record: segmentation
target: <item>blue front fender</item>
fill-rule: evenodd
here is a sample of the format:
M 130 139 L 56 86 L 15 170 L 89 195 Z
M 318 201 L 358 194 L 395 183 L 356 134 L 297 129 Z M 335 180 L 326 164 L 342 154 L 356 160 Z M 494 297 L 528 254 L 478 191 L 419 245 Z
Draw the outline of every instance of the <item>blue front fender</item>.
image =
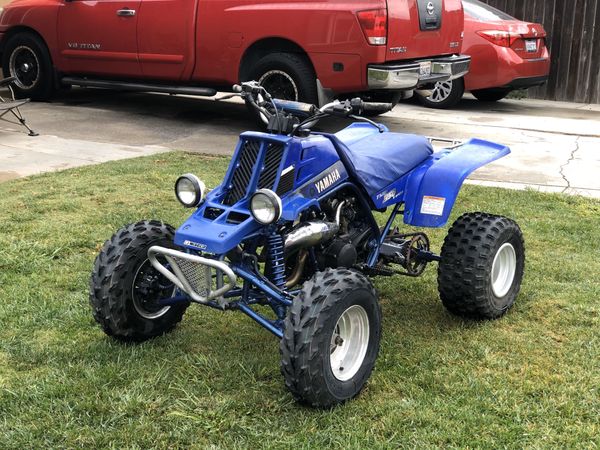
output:
M 409 225 L 424 227 L 443 227 L 447 222 L 461 187 L 466 177 L 478 168 L 509 154 L 511 149 L 502 145 L 478 139 L 471 139 L 464 144 L 452 149 L 447 149 L 434 153 L 421 165 L 413 170 L 407 181 L 406 189 L 404 222 Z

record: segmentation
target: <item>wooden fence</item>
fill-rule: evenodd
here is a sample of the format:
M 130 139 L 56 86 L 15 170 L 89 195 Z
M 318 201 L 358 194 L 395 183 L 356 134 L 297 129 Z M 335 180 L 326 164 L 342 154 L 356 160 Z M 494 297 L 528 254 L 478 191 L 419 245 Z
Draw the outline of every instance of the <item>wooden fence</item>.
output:
M 530 89 L 530 97 L 557 100 L 590 103 L 600 103 L 600 0 L 483 0 L 487 3 L 510 14 L 519 19 L 543 24 L 548 34 L 547 42 L 552 55 L 552 66 L 549 81 L 544 87 Z

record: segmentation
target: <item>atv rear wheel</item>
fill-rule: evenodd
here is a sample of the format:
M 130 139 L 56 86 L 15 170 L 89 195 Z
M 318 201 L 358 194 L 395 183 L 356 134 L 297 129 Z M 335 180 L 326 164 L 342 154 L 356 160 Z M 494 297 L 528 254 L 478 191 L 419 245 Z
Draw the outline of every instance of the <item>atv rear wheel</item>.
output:
M 327 269 L 323 272 L 318 272 L 310 281 L 306 282 L 290 308 L 285 323 L 285 332 L 280 344 L 281 356 L 281 369 L 286 385 L 296 399 L 316 407 L 330 407 L 355 397 L 362 389 L 372 372 L 379 350 L 381 327 L 381 312 L 376 292 L 368 278 L 356 271 L 344 269 Z
M 519 292 L 524 271 L 525 253 L 523 235 L 518 225 L 508 218 L 482 213 L 468 213 L 458 218 L 451 227 L 442 247 L 440 263 L 438 269 L 438 288 L 443 305 L 453 314 L 474 319 L 496 319 L 505 314 L 512 306 Z
M 154 245 L 158 245 L 169 248 L 176 248 L 173 243 L 174 229 L 170 226 L 158 221 L 143 221 L 125 227 L 118 231 L 103 247 L 95 262 L 90 284 L 90 301 L 94 317 L 106 334 L 122 341 L 143 341 L 163 334 L 172 330 L 181 319 L 188 305 L 187 303 L 165 306 L 158 304 L 158 300 L 171 297 L 175 292 L 175 286 L 152 266 L 147 255 L 148 249 Z

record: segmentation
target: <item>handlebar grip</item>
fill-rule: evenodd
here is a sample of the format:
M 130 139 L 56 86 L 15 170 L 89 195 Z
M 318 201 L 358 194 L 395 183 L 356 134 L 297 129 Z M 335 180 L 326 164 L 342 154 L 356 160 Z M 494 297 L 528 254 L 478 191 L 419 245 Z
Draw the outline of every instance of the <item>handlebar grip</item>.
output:
M 277 109 L 279 109 L 291 114 L 300 116 L 304 116 L 308 117 L 314 115 L 318 109 L 315 105 L 299 102 L 277 99 L 273 99 L 273 102 Z
M 362 110 L 365 112 L 381 112 L 381 113 L 390 111 L 393 109 L 394 105 L 395 104 L 389 103 L 367 102 L 363 102 L 362 106 Z

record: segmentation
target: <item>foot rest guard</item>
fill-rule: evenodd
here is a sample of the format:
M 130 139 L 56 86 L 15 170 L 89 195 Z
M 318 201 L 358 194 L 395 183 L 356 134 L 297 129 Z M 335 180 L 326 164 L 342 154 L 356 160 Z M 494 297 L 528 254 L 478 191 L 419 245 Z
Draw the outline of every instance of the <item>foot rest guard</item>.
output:
M 152 246 L 148 251 L 148 257 L 153 267 L 157 270 L 189 296 L 194 301 L 201 303 L 220 297 L 236 286 L 236 276 L 229 266 L 224 262 L 189 254 L 173 249 L 157 246 Z M 170 266 L 171 271 L 157 260 L 158 256 L 163 256 Z M 226 276 L 228 283 L 223 283 Z

